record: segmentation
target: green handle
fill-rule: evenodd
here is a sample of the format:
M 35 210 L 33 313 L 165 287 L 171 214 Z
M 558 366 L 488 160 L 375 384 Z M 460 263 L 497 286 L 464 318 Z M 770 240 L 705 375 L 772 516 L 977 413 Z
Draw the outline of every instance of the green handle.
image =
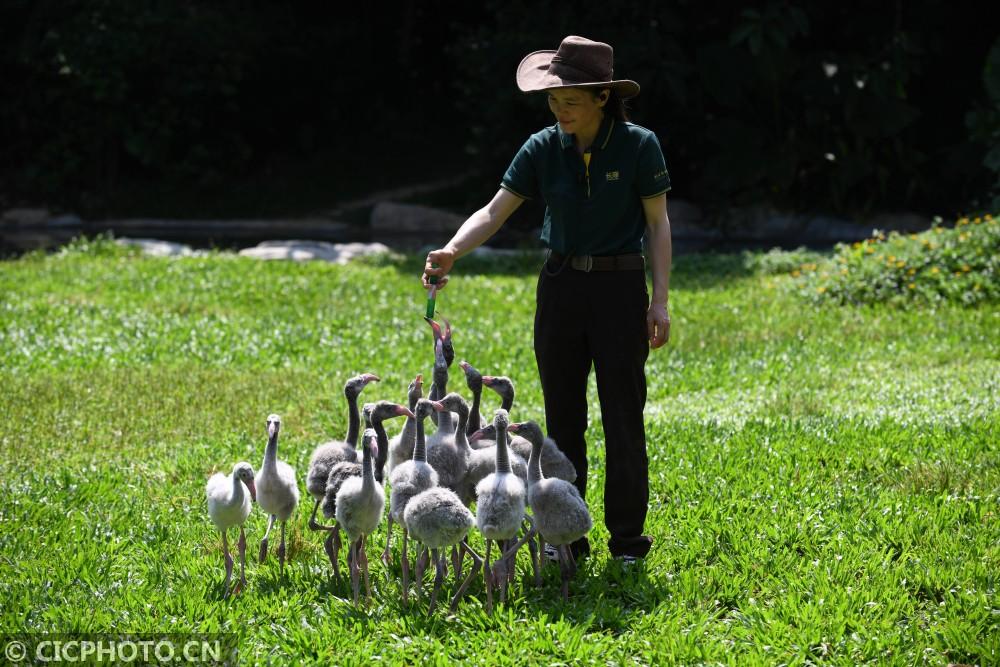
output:
M 434 287 L 438 282 L 438 276 L 434 275 L 428 276 L 428 281 L 433 287 L 429 291 L 429 295 L 426 308 L 426 317 L 429 319 L 433 319 L 435 310 L 436 298 L 436 287 Z M 437 268 L 437 264 L 431 264 L 432 268 Z

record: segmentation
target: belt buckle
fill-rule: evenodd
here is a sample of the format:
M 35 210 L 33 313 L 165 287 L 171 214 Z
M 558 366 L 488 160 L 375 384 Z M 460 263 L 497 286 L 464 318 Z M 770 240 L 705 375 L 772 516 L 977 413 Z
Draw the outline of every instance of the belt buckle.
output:
M 579 270 L 585 272 L 591 272 L 593 267 L 593 255 L 584 255 L 585 260 L 585 268 Z

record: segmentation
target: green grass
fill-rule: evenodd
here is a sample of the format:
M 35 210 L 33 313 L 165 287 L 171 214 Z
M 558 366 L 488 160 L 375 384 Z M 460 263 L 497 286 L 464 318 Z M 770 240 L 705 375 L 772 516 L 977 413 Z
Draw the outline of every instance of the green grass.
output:
M 267 413 L 283 415 L 280 455 L 304 475 L 313 445 L 346 429 L 342 382 L 362 370 L 382 375 L 362 398 L 404 400 L 406 384 L 416 372 L 429 373 L 432 361 L 416 258 L 383 259 L 345 266 L 259 262 L 222 255 L 176 260 L 143 258 L 101 242 L 0 263 L 0 410 L 0 632 L 235 632 L 242 663 L 534 664 L 1000 664 L 1000 498 L 1000 310 L 995 305 L 855 306 L 808 302 L 797 295 L 796 279 L 738 255 L 678 257 L 673 278 L 671 344 L 650 355 L 647 417 L 651 475 L 649 530 L 657 542 L 643 567 L 625 572 L 608 557 L 602 509 L 603 443 L 595 386 L 590 385 L 592 469 L 588 499 L 595 518 L 594 556 L 583 564 L 566 605 L 558 596 L 558 572 L 550 567 L 543 590 L 530 587 L 526 557 L 509 606 L 488 617 L 481 584 L 474 585 L 456 615 L 401 606 L 397 579 L 372 558 L 375 599 L 369 610 L 353 609 L 347 577 L 334 581 L 319 536 L 307 530 L 308 502 L 294 515 L 286 576 L 279 579 L 276 560 L 249 564 L 249 591 L 235 599 L 222 599 L 222 553 L 205 511 L 204 480 L 241 459 L 260 464 Z M 535 261 L 465 261 L 438 303 L 439 314 L 453 320 L 457 353 L 485 372 L 510 374 L 519 385 L 515 419 L 543 419 L 531 341 Z M 266 519 L 256 508 L 247 524 L 252 553 L 263 532 Z M 381 530 L 369 553 L 385 545 Z

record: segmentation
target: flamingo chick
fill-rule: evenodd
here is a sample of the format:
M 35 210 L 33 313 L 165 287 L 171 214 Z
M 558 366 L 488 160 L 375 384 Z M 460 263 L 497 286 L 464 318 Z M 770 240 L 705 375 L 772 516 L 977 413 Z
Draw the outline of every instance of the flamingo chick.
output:
M 360 431 L 360 417 L 358 407 L 358 399 L 361 392 L 370 382 L 379 381 L 379 376 L 369 373 L 365 373 L 349 379 L 345 384 L 344 393 L 348 406 L 348 429 L 344 440 L 331 440 L 317 446 L 311 455 L 307 477 L 307 489 L 315 501 L 310 524 L 314 521 L 319 505 L 323 499 L 330 469 L 338 463 L 345 461 L 357 462 L 356 448 Z
M 358 406 L 358 398 L 361 392 L 370 382 L 379 381 L 379 377 L 369 372 L 348 379 L 344 387 L 344 395 L 348 404 L 348 429 L 344 441 L 332 440 L 317 446 L 311 456 L 306 482 L 308 491 L 314 500 L 314 506 L 310 517 L 309 528 L 314 531 L 328 529 L 316 522 L 316 515 L 321 503 L 324 499 L 331 469 L 341 462 L 358 462 L 356 449 L 360 427 L 360 420 Z M 339 531 L 330 531 L 324 543 L 324 547 L 336 575 L 339 576 L 336 554 L 340 546 L 340 535 Z
M 432 400 L 440 400 L 447 392 L 447 384 L 449 377 L 449 369 L 453 362 L 455 355 L 452 339 L 451 327 L 448 321 L 444 320 L 444 330 L 437 322 L 432 319 L 425 317 L 425 321 L 431 326 L 433 334 L 435 359 L 432 386 L 428 397 Z M 434 413 L 430 417 L 437 427 L 436 435 L 443 436 L 454 432 L 455 425 L 450 413 Z
M 439 477 L 433 467 L 427 463 L 424 421 L 431 412 L 445 409 L 440 404 L 421 398 L 415 403 L 415 445 L 412 459 L 401 463 L 392 469 L 390 475 L 391 489 L 386 550 L 383 554 L 383 561 L 388 566 L 390 558 L 389 545 L 391 537 L 393 520 L 402 526 L 403 534 L 403 542 L 401 555 L 403 603 L 408 603 L 409 571 L 408 544 L 407 546 L 408 533 L 404 519 L 404 512 L 407 505 L 414 496 L 438 485 Z
M 299 492 L 294 469 L 285 462 L 277 459 L 278 436 L 280 429 L 280 417 L 274 413 L 267 417 L 268 441 L 261 469 L 257 479 L 257 501 L 260 506 L 269 516 L 268 526 L 260 546 L 259 561 L 263 562 L 266 558 L 269 534 L 276 520 L 281 522 L 281 538 L 277 553 L 279 560 L 280 573 L 283 574 L 286 549 L 286 524 L 297 506 L 299 499 Z
M 516 536 L 525 518 L 526 490 L 525 483 L 513 472 L 510 464 L 508 448 L 504 437 L 495 448 L 495 471 L 483 478 L 476 486 L 477 507 L 476 512 L 476 524 L 486 541 L 484 575 L 487 594 L 487 613 L 492 613 L 493 574 L 490 569 L 490 552 L 492 540 L 502 545 Z M 521 545 L 534 538 L 534 531 L 528 531 L 524 538 L 514 544 L 506 553 L 502 552 L 497 561 L 497 579 L 502 582 L 500 602 L 505 602 L 507 583 L 506 571 Z M 497 433 L 506 435 L 510 419 L 505 409 L 498 409 L 494 417 L 494 424 Z
M 385 505 L 385 496 L 383 486 L 375 480 L 373 458 L 377 456 L 378 448 L 375 429 L 366 429 L 362 439 L 363 450 L 362 477 L 352 477 L 344 481 L 336 497 L 336 515 L 337 523 L 347 534 L 352 554 L 350 565 L 354 604 L 358 605 L 360 572 L 363 572 L 366 592 L 366 603 L 371 597 L 367 557 L 365 547 L 365 538 L 374 532 L 381 520 Z
M 351 478 L 361 478 L 363 474 L 363 463 L 343 461 L 333 466 L 329 474 L 322 506 L 323 515 L 328 518 L 336 518 L 337 496 L 344 482 Z M 385 419 L 412 414 L 406 407 L 388 401 L 380 401 L 373 404 L 366 404 L 362 410 L 367 427 L 375 433 L 379 447 L 375 449 L 377 455 L 387 444 L 387 438 L 382 424 Z M 335 536 L 330 556 L 335 576 L 339 576 L 339 569 L 337 565 L 337 557 L 340 543 L 339 536 Z M 339 523 L 327 526 L 316 523 L 313 527 L 328 530 L 334 533 L 339 533 L 340 529 Z M 376 482 L 381 482 L 376 459 L 373 463 Z M 348 558 L 349 563 L 353 551 L 349 549 Z
M 473 558 L 474 564 L 469 575 L 459 588 L 451 602 L 451 610 L 455 610 L 466 589 L 482 564 L 482 558 L 471 549 L 464 541 L 475 520 L 472 514 L 452 490 L 442 487 L 433 487 L 414 496 L 407 504 L 404 511 L 404 523 L 410 535 L 431 552 L 431 557 L 437 569 L 428 615 L 434 612 L 437 596 L 444 579 L 447 568 L 445 555 L 441 550 L 447 547 L 459 546 Z M 418 561 L 417 581 L 419 585 L 422 579 L 421 565 Z
M 544 540 L 556 547 L 562 576 L 562 596 L 567 601 L 569 581 L 575 573 L 576 567 L 569 544 L 586 535 L 592 527 L 592 520 L 586 504 L 573 484 L 559 478 L 545 478 L 542 472 L 541 459 L 544 437 L 540 427 L 536 422 L 529 422 L 509 424 L 508 430 L 522 435 L 533 445 L 528 466 L 528 490 L 527 499 L 533 511 L 535 527 Z
M 209 516 L 216 527 L 221 533 L 226 572 L 225 587 L 227 597 L 230 593 L 230 584 L 233 567 L 233 561 L 228 549 L 227 532 L 230 527 L 239 526 L 240 534 L 238 543 L 241 569 L 240 581 L 231 593 L 237 594 L 246 586 L 245 565 L 246 540 L 243 525 L 251 510 L 251 501 L 256 499 L 253 468 L 249 463 L 239 462 L 233 467 L 231 475 L 227 476 L 217 473 L 211 476 L 206 485 L 206 492 Z
M 408 416 L 400 433 L 392 438 L 389 442 L 387 460 L 388 471 L 391 479 L 391 474 L 395 467 L 412 458 L 415 441 L 415 435 L 416 421 L 414 417 Z M 422 397 L 423 375 L 418 373 L 414 380 L 409 384 L 407 393 L 409 410 L 414 414 L 417 402 Z
M 545 437 L 541 457 L 543 473 L 547 477 L 557 477 L 571 483 L 575 482 L 577 475 L 575 466 L 559 448 L 556 442 L 551 437 Z M 498 394 L 501 398 L 501 407 L 510 413 L 515 397 L 515 388 L 512 380 L 505 376 L 482 376 L 482 383 Z M 530 459 L 531 445 L 524 437 L 513 437 L 510 444 L 512 449 L 525 460 Z M 495 438 L 495 434 L 490 433 L 490 426 L 486 426 L 485 438 Z M 482 447 L 488 446 L 484 443 L 477 446 Z
M 482 428 L 484 424 L 484 420 L 480 412 L 482 388 L 483 386 L 482 376 L 480 372 L 465 360 L 462 360 L 460 365 L 466 377 L 466 384 L 472 395 L 473 399 L 470 411 L 470 416 L 467 427 L 467 436 L 471 437 L 472 434 Z

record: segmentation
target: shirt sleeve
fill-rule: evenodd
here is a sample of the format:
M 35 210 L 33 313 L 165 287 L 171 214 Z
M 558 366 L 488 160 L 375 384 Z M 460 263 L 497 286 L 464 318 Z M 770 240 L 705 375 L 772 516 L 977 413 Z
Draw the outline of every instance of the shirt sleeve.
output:
M 663 194 L 670 190 L 671 186 L 670 179 L 661 148 L 654 132 L 649 132 L 640 145 L 638 158 L 637 181 L 637 189 L 640 197 L 644 199 L 652 198 Z
M 530 137 L 516 154 L 504 175 L 501 183 L 501 187 L 522 199 L 529 200 L 535 198 L 538 193 L 538 181 L 536 169 L 532 155 L 533 142 Z

